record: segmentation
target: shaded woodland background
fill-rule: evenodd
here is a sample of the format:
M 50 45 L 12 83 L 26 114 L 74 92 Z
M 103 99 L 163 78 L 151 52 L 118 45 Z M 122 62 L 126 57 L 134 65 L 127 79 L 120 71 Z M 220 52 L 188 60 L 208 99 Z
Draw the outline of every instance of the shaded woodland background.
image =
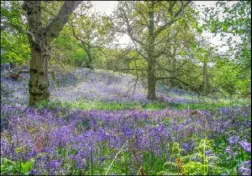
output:
M 48 65 L 44 65 L 45 70 L 55 71 L 59 69 L 70 72 L 77 67 L 85 67 L 93 69 L 103 69 L 132 74 L 136 76 L 136 81 L 142 81 L 148 90 L 147 98 L 156 99 L 156 84 L 162 84 L 170 87 L 193 91 L 205 95 L 217 94 L 219 96 L 248 96 L 250 89 L 251 57 L 250 52 L 251 37 L 250 32 L 250 10 L 249 1 L 235 3 L 233 7 L 223 2 L 218 2 L 215 9 L 206 8 L 200 14 L 194 3 L 184 2 L 179 3 L 155 2 L 138 3 L 132 2 L 120 2 L 117 8 L 111 16 L 95 13 L 90 11 L 92 4 L 88 2 L 82 2 L 77 8 L 65 21 L 65 26 L 58 27 L 57 38 L 51 34 L 45 34 L 51 37 L 46 39 L 45 46 L 38 46 L 48 54 Z M 12 2 L 5 1 L 1 4 L 2 12 L 2 46 L 2 63 L 10 63 L 17 66 L 26 65 L 31 67 L 32 61 L 30 53 L 35 46 L 29 44 L 30 37 L 28 29 L 32 30 L 26 18 L 27 9 L 22 8 L 22 2 Z M 42 2 L 39 17 L 32 20 L 39 20 L 41 31 L 47 31 L 56 21 L 57 12 L 64 2 Z M 233 41 L 231 36 L 227 41 L 228 50 L 224 53 L 219 52 L 217 47 L 211 45 L 200 35 L 204 29 L 222 36 L 229 34 L 241 37 L 241 42 Z M 122 34 L 127 34 L 133 41 L 128 46 L 123 48 L 113 43 Z M 223 14 L 223 19 L 216 19 L 219 13 Z M 47 82 L 48 78 L 46 75 L 41 81 Z M 38 85 L 31 83 L 36 87 L 33 91 L 38 91 Z M 38 41 L 44 41 L 39 36 L 43 34 L 38 34 Z M 45 83 L 45 89 L 47 90 L 49 85 Z M 38 66 L 42 68 L 41 64 L 35 61 Z M 41 77 L 31 79 L 36 79 L 40 82 Z M 50 42 L 51 38 L 55 39 Z

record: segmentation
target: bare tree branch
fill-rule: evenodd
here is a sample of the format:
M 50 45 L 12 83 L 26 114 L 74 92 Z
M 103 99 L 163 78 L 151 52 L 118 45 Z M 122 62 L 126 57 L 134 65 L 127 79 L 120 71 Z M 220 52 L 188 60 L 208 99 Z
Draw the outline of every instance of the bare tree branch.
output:
M 56 15 L 50 11 L 45 7 L 41 6 L 41 9 L 48 13 L 49 14 L 54 17 L 56 17 Z
M 179 71 L 186 63 L 187 62 L 183 62 L 181 65 L 177 66 L 179 67 L 173 70 L 170 70 L 165 68 L 160 65 L 161 64 L 157 62 L 158 67 L 159 66 L 158 70 L 162 69 L 163 70 L 170 73 L 174 73 Z
M 15 24 L 8 22 L 2 22 L 6 24 L 5 25 L 4 27 L 3 25 L 3 29 L 6 25 L 6 28 L 8 26 L 15 29 L 21 33 L 23 33 L 28 34 L 31 38 L 33 42 L 36 42 L 35 38 L 32 32 L 28 30 L 25 30 L 23 27 L 16 24 Z
M 145 69 L 133 68 L 134 69 L 128 68 L 124 68 L 126 69 L 118 69 L 114 71 L 148 71 Z
M 172 2 L 170 0 L 169 5 L 170 5 L 168 11 L 168 12 L 172 13 L 172 10 L 175 5 L 177 2 L 176 1 Z
M 127 29 L 127 33 L 131 39 L 131 40 L 136 42 L 142 46 L 144 45 L 142 42 L 134 37 L 132 29 L 130 25 L 128 17 L 124 9 L 123 8 L 119 9 L 123 12 L 123 17 L 126 23 Z
M 189 86 L 189 84 L 181 80 L 176 77 L 160 77 L 156 78 L 157 81 L 162 80 L 169 79 L 173 79 L 178 81 L 187 86 Z
M 174 19 L 168 22 L 162 26 L 157 29 L 154 34 L 155 37 L 164 30 L 168 27 L 170 26 L 178 20 L 178 19 L 177 17 L 181 14 L 184 9 L 185 8 L 192 2 L 190 1 L 189 1 L 184 4 L 182 4 L 182 5 L 178 11 L 177 11 L 173 17 Z M 171 8 L 172 10 L 175 4 L 169 7 Z M 170 11 L 172 11 L 171 9 Z
M 57 37 L 59 33 L 63 28 L 64 26 L 67 22 L 69 18 L 69 17 L 77 6 L 82 2 L 80 1 L 65 1 L 58 13 L 56 17 L 53 19 L 51 23 L 46 26 L 43 30 L 44 30 L 45 33 L 46 31 L 47 37 L 50 41 L 51 40 L 55 37 Z
M 167 52 L 167 48 L 165 46 L 163 50 L 164 51 L 161 51 L 154 55 L 155 58 L 159 58 L 159 57 Z M 163 40 L 163 42 L 166 41 L 166 43 L 167 43 L 173 39 L 178 35 L 180 31 L 178 30 L 175 34 L 175 35 L 165 40 Z M 162 42 L 158 42 L 156 45 L 160 44 Z

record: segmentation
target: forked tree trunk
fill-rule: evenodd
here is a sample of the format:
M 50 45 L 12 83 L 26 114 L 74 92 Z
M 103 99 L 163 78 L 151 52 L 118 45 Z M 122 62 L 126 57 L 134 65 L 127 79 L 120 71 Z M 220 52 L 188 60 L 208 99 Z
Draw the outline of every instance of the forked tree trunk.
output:
M 53 39 L 57 37 L 59 33 L 67 22 L 69 17 L 77 6 L 82 2 L 80 1 L 65 1 L 63 5 L 59 11 L 56 17 L 45 27 L 42 26 L 41 3 L 41 1 L 24 1 L 23 8 L 26 11 L 27 15 L 29 29 L 28 34 L 29 32 L 29 38 L 32 58 L 30 62 L 30 72 L 29 91 L 30 95 L 29 102 L 30 107 L 35 105 L 43 100 L 49 100 L 50 94 L 48 89 L 49 85 L 48 74 L 48 61 L 50 57 L 50 43 Z

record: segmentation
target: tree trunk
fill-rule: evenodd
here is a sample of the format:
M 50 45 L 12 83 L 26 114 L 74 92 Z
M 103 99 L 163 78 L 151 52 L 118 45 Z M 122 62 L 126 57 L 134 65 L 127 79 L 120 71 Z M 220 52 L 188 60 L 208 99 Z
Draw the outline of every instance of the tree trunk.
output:
M 152 65 L 150 64 L 148 64 L 147 82 L 148 86 L 148 93 L 147 98 L 151 100 L 152 100 L 156 99 L 156 78 L 154 74 Z
M 86 67 L 92 69 L 93 69 L 93 59 L 91 51 L 91 47 L 92 46 L 88 45 L 82 41 L 81 42 L 81 46 L 83 50 L 87 55 L 88 57 L 88 61 L 85 61 Z M 79 40 L 80 40 L 77 36 L 74 31 L 74 28 L 71 29 L 73 29 L 73 33 L 76 39 Z
M 170 41 L 167 46 L 167 51 L 166 55 L 167 59 L 167 65 L 170 70 L 174 69 L 172 66 L 173 58 L 171 57 L 172 53 L 171 46 L 171 41 Z M 169 87 L 173 87 L 173 80 L 172 79 L 168 80 L 168 83 L 167 83 Z M 169 76 L 172 77 L 173 76 L 171 72 L 169 72 Z M 170 31 L 168 34 L 168 37 L 170 37 Z
M 171 50 L 172 56 L 171 55 L 171 60 L 170 64 L 172 64 L 170 66 L 171 70 L 175 70 L 176 68 L 176 58 L 175 60 L 176 54 L 176 50 L 175 46 L 173 46 L 173 50 Z M 176 85 L 175 80 L 174 82 L 175 79 L 170 79 L 170 83 L 171 87 L 175 87 Z M 170 75 L 172 78 L 175 78 L 176 77 L 176 73 L 175 72 L 171 72 Z
M 35 105 L 43 100 L 49 100 L 50 93 L 48 87 L 49 89 L 48 70 L 48 61 L 50 57 L 49 51 L 42 48 L 46 48 L 37 46 L 32 43 L 31 44 L 31 51 L 32 57 L 30 63 L 30 72 L 29 91 L 30 94 L 29 103 L 31 106 Z
M 10 69 L 11 71 L 14 67 L 15 69 L 15 64 L 11 62 L 10 63 Z
M 154 44 L 155 39 L 154 32 L 154 1 L 151 1 L 150 6 L 151 4 L 150 12 L 149 10 L 148 16 L 149 20 L 148 31 L 149 35 L 148 36 L 148 66 L 147 75 L 148 93 L 147 98 L 151 100 L 157 99 L 156 98 L 156 79 L 154 71 L 155 71 L 156 58 L 154 58 L 155 45 Z
M 204 83 L 203 88 L 203 94 L 206 95 L 208 91 L 208 82 L 207 67 L 207 63 L 205 60 L 203 63 L 203 85 Z
M 42 24 L 41 1 L 24 1 L 23 8 L 26 11 L 27 15 L 29 30 L 28 32 L 32 58 L 30 62 L 30 72 L 29 91 L 30 95 L 29 102 L 30 107 L 35 105 L 43 100 L 49 100 L 50 93 L 48 89 L 49 85 L 48 74 L 48 61 L 50 57 L 50 42 L 59 35 L 59 33 L 67 22 L 69 17 L 77 6 L 82 2 L 80 1 L 65 1 L 63 5 L 59 11 L 57 15 L 47 26 L 43 27 Z
M 86 64 L 88 68 L 93 69 L 93 60 L 92 55 L 90 49 L 90 47 L 88 47 L 86 51 L 87 55 L 88 55 L 88 59 L 87 64 Z

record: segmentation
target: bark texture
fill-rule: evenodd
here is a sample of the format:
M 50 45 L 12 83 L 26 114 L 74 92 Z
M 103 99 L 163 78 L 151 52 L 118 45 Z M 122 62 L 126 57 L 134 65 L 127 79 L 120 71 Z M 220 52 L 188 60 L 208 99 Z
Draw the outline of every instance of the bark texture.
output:
M 154 74 L 153 69 L 151 65 L 152 64 L 148 64 L 148 71 L 147 75 L 148 73 L 147 77 L 148 89 L 148 93 L 147 98 L 151 100 L 155 100 L 157 98 L 156 95 L 156 78 Z
M 93 60 L 92 56 L 91 49 L 89 46 L 86 51 L 88 58 L 88 60 L 86 64 L 87 66 L 87 68 L 94 69 L 93 66 Z
M 48 59 L 50 58 L 50 54 L 49 56 L 48 51 L 45 50 L 41 47 L 36 47 L 32 46 L 31 50 L 32 54 L 32 58 L 30 62 L 30 73 L 29 90 L 30 96 L 29 103 L 30 105 L 34 105 L 39 102 L 43 100 L 48 100 L 50 95 L 48 88 L 49 87 L 48 72 Z
M 203 88 L 203 93 L 205 96 L 208 92 L 208 86 L 209 88 L 208 83 L 208 76 L 207 67 L 207 63 L 204 59 L 203 66 L 203 85 L 204 83 Z
M 154 41 L 155 43 L 154 30 L 154 1 L 151 1 L 150 4 L 151 7 L 149 12 L 148 15 L 149 19 L 148 30 L 148 67 L 147 73 L 148 93 L 147 98 L 152 100 L 156 99 L 156 83 L 155 70 L 155 66 L 156 62 L 153 53 L 154 55 L 155 48 Z
M 49 86 L 48 73 L 48 61 L 50 58 L 50 43 L 54 38 L 58 36 L 59 32 L 63 29 L 64 25 L 66 24 L 69 17 L 81 1 L 65 1 L 65 2 L 56 16 L 51 23 L 49 23 L 46 27 L 42 27 L 41 5 L 41 1 L 24 1 L 23 7 L 27 14 L 28 23 L 29 29 L 29 39 L 31 50 L 31 55 L 32 57 L 30 63 L 30 70 L 29 93 L 30 94 L 29 101 L 29 105 L 33 106 L 40 102 L 44 100 L 49 100 L 50 94 L 49 89 L 48 91 Z

